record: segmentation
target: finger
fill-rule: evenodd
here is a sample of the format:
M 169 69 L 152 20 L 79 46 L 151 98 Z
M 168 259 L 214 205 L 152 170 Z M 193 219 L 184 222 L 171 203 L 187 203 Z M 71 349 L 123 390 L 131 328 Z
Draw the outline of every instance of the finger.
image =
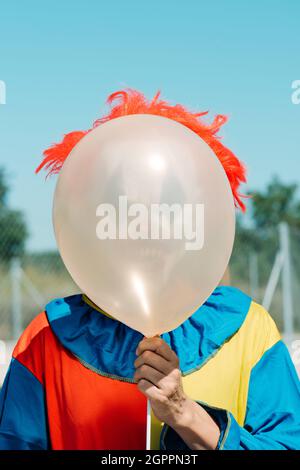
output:
M 159 388 L 162 380 L 165 376 L 161 373 L 155 369 L 147 365 L 143 365 L 137 369 L 134 375 L 134 380 L 138 382 L 139 381 L 143 379 L 147 380 L 147 381 L 152 383 L 154 385 Z
M 158 388 L 148 381 L 144 379 L 142 379 L 138 382 L 137 386 L 140 391 L 148 398 L 151 400 L 158 400 L 160 397 L 160 392 Z
M 163 374 L 166 375 L 172 370 L 172 366 L 169 361 L 168 361 L 156 353 L 149 350 L 147 350 L 140 354 L 134 363 L 135 368 L 138 368 L 145 364 L 150 366 L 157 370 Z
M 142 354 L 145 350 L 149 350 L 153 352 L 155 352 L 166 359 L 166 360 L 170 361 L 174 358 L 174 354 L 170 347 L 168 345 L 162 338 L 158 337 L 155 337 L 151 338 L 144 338 L 139 344 L 137 348 L 136 354 L 138 355 Z

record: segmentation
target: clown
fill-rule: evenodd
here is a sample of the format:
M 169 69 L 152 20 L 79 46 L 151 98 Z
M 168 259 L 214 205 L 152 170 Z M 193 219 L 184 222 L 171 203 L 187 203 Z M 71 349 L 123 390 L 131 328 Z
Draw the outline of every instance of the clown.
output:
M 168 450 L 191 449 L 249 450 L 264 449 L 300 449 L 300 390 L 298 377 L 287 350 L 272 319 L 265 309 L 239 290 L 232 287 L 219 285 L 204 304 L 176 329 L 153 338 L 147 338 L 109 315 L 84 294 L 53 300 L 28 326 L 17 343 L 1 393 L 0 410 L 0 449 L 145 449 L 146 405 L 148 398 L 152 408 L 152 448 Z M 227 118 L 218 115 L 210 126 L 202 121 L 202 113 L 192 113 L 179 105 L 172 106 L 161 100 L 158 93 L 151 102 L 135 90 L 116 92 L 108 98 L 112 111 L 94 123 L 94 128 L 116 118 L 133 114 L 147 114 L 165 117 L 178 122 L 190 129 L 206 142 L 221 162 L 228 178 L 236 205 L 244 211 L 245 207 L 238 190 L 241 182 L 245 182 L 245 169 L 235 155 L 220 142 L 217 133 Z M 73 148 L 88 132 L 77 131 L 66 135 L 62 142 L 45 151 L 45 157 L 37 171 L 44 167 L 51 173 L 58 173 Z

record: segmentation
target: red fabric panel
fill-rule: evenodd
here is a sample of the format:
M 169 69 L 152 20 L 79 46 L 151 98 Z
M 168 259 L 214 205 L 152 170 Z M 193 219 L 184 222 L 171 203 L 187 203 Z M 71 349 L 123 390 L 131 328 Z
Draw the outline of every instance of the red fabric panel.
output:
M 47 413 L 51 445 L 53 449 L 99 449 L 108 450 L 145 449 L 146 433 L 146 399 L 135 384 L 105 377 L 83 366 L 76 357 L 63 348 L 54 335 L 50 327 L 45 312 L 35 318 L 23 334 L 14 350 L 13 356 L 33 373 L 36 378 L 45 385 L 45 405 L 47 409 Z

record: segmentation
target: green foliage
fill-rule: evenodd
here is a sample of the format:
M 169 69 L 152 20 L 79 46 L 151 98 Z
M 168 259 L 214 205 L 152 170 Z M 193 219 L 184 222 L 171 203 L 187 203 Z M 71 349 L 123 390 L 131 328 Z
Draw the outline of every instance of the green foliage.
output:
M 264 191 L 254 191 L 252 194 L 252 215 L 254 224 L 256 229 L 261 230 L 261 234 L 263 234 L 271 228 L 277 227 L 280 222 L 284 221 L 288 223 L 290 227 L 295 227 L 300 229 L 300 202 L 297 198 L 297 184 L 290 184 L 286 185 L 280 182 L 278 178 L 274 178 Z
M 4 169 L 0 168 L 0 210 L 5 206 L 5 202 L 6 196 L 8 192 L 8 186 L 5 180 L 5 176 Z
M 297 197 L 297 191 L 298 187 L 295 183 L 287 185 L 282 183 L 275 177 L 264 191 L 255 191 L 251 192 L 250 207 L 251 224 L 245 225 L 244 216 L 238 216 L 237 223 L 236 238 L 234 252 L 235 257 L 239 256 L 241 259 L 245 255 L 254 252 L 265 258 L 265 262 L 269 259 L 274 259 L 274 255 L 278 249 L 278 231 L 279 223 L 284 221 L 288 223 L 290 230 L 294 229 L 300 233 L 300 201 Z
M 264 191 L 253 191 L 249 200 L 249 212 L 250 218 L 242 215 L 238 217 L 235 243 L 230 264 L 231 284 L 251 294 L 250 287 L 250 258 L 254 256 L 257 263 L 258 286 L 257 299 L 261 303 L 279 246 L 279 222 L 287 222 L 289 226 L 290 250 L 292 272 L 294 307 L 296 308 L 300 299 L 300 203 L 297 184 L 285 184 L 274 178 Z M 271 306 L 271 311 L 279 326 L 281 326 L 282 314 L 282 306 L 281 289 L 277 290 Z M 300 329 L 300 316 L 296 317 L 296 327 Z

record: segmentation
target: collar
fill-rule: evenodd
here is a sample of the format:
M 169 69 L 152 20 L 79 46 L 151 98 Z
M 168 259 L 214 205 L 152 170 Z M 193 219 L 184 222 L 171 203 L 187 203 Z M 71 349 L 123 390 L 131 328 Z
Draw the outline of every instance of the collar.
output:
M 84 302 L 91 306 L 91 307 L 109 318 L 114 319 L 114 317 L 113 317 L 107 313 L 102 309 L 95 304 L 89 297 L 84 294 L 82 294 L 82 298 Z
M 136 358 L 135 350 L 143 335 L 106 314 L 82 294 L 52 300 L 46 307 L 46 312 L 51 329 L 62 345 L 82 362 L 86 366 L 102 375 L 133 382 L 134 368 L 133 364 Z M 184 376 L 197 370 L 214 355 L 222 345 L 232 337 L 239 329 L 243 323 L 250 307 L 251 299 L 239 290 L 232 287 L 218 286 L 204 304 L 200 308 L 175 330 L 161 335 L 178 356 L 181 370 Z

